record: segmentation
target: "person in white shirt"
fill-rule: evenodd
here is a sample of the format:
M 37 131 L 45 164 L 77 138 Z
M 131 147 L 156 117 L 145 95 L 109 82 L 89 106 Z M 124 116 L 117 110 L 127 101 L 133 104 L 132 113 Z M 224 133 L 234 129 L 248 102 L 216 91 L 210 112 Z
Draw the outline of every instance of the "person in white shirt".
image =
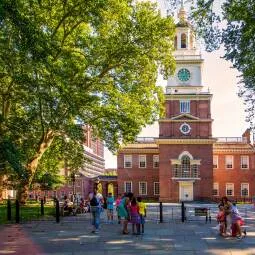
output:
M 98 191 L 97 187 L 95 187 L 93 192 L 89 194 L 89 199 L 92 216 L 92 222 L 93 228 L 92 233 L 98 233 L 99 229 L 100 219 L 100 214 L 102 210 L 102 206 L 104 202 L 104 200 L 102 194 L 98 193 Z

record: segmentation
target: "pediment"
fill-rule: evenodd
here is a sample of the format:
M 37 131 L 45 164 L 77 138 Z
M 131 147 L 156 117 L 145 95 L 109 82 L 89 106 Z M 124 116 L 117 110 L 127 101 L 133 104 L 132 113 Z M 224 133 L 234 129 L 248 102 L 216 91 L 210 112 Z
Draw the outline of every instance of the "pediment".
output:
M 185 113 L 178 115 L 170 119 L 175 120 L 199 120 L 199 118 L 192 115 L 190 114 Z

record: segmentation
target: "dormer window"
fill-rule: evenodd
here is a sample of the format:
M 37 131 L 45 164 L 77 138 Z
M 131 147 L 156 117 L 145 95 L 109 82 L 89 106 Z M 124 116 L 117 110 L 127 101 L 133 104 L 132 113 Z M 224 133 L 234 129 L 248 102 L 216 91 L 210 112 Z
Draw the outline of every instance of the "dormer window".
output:
M 187 48 L 187 37 L 185 33 L 182 33 L 181 36 L 181 48 Z

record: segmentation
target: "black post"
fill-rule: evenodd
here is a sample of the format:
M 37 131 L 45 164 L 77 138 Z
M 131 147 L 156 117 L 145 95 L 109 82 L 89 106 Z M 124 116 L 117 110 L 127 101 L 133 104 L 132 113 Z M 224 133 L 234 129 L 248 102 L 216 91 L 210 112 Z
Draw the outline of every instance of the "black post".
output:
M 209 221 L 211 224 L 211 211 L 209 207 Z
M 206 224 L 208 221 L 208 209 L 206 207 Z
M 20 221 L 20 205 L 18 200 L 17 199 L 15 204 L 16 206 L 16 213 L 15 217 L 16 223 L 19 223 Z
M 11 221 L 11 201 L 9 198 L 7 201 L 7 220 L 10 221 Z
M 163 223 L 163 206 L 161 201 L 159 205 L 160 213 L 160 223 Z
M 44 216 L 44 199 L 41 199 L 41 216 Z
M 56 200 L 56 222 L 59 223 L 60 221 L 60 211 L 59 204 L 59 200 Z
M 185 220 L 185 211 L 184 202 L 182 202 L 181 207 L 181 221 L 184 222 Z

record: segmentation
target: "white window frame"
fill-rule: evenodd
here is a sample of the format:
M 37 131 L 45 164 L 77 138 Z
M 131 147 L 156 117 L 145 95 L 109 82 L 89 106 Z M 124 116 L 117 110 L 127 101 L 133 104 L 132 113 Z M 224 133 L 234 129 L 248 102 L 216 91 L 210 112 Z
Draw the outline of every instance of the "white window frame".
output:
M 219 196 L 219 183 L 213 183 L 213 191 L 215 190 L 217 190 L 217 194 L 214 194 L 214 191 L 213 194 L 213 196 Z
M 233 169 L 234 167 L 234 156 L 232 155 L 225 155 L 225 168 L 228 169 Z M 232 167 L 228 167 L 227 160 L 228 156 L 230 158 L 231 156 L 232 160 L 231 159 L 232 163 L 232 165 L 231 163 Z
M 154 188 L 154 195 L 160 195 L 160 186 L 160 182 L 154 182 L 154 186 L 153 184 Z M 158 187 L 158 191 L 159 191 L 157 194 L 156 192 L 156 188 L 155 187 L 157 183 Z
M 217 155 L 213 155 L 213 167 L 214 169 L 218 169 L 219 167 L 219 156 Z M 215 163 L 216 160 L 216 164 Z M 214 166 L 216 165 L 216 167 Z
M 139 182 L 139 195 L 147 195 L 147 182 L 143 181 L 141 182 Z M 140 184 L 145 184 L 145 191 L 143 194 L 141 187 L 142 189 L 142 185 Z
M 153 168 L 159 168 L 159 155 L 153 155 Z
M 234 183 L 226 183 L 226 196 L 234 196 Z M 228 189 L 229 191 L 228 186 L 229 185 L 231 185 L 233 187 L 232 192 L 233 190 L 232 195 L 229 195 L 227 192 Z
M 190 100 L 180 100 L 180 113 L 190 113 Z
M 139 168 L 146 168 L 147 164 L 147 162 L 145 161 L 147 161 L 146 156 L 147 155 L 139 155 Z M 141 163 L 144 163 L 144 166 L 141 166 Z M 145 160 L 143 161 L 140 159 L 144 158 Z
M 124 155 L 124 168 L 132 168 L 132 155 Z M 127 166 L 126 163 L 129 163 L 130 162 L 130 166 Z M 130 158 L 130 161 L 129 161 L 126 159 Z
M 124 192 L 132 192 L 133 188 L 132 187 L 132 181 L 125 181 L 124 184 Z M 127 191 L 127 186 L 126 186 L 129 182 L 130 184 L 130 191 Z
M 241 197 L 248 197 L 249 195 L 249 183 L 241 183 Z M 243 195 L 243 191 L 242 193 L 243 190 L 243 186 L 246 185 L 247 185 L 247 189 L 248 193 L 247 195 Z
M 247 155 L 241 155 L 240 158 L 240 165 L 241 169 L 249 169 L 249 156 Z M 243 167 L 243 164 L 244 166 L 242 159 L 245 158 L 247 159 L 247 167 Z

